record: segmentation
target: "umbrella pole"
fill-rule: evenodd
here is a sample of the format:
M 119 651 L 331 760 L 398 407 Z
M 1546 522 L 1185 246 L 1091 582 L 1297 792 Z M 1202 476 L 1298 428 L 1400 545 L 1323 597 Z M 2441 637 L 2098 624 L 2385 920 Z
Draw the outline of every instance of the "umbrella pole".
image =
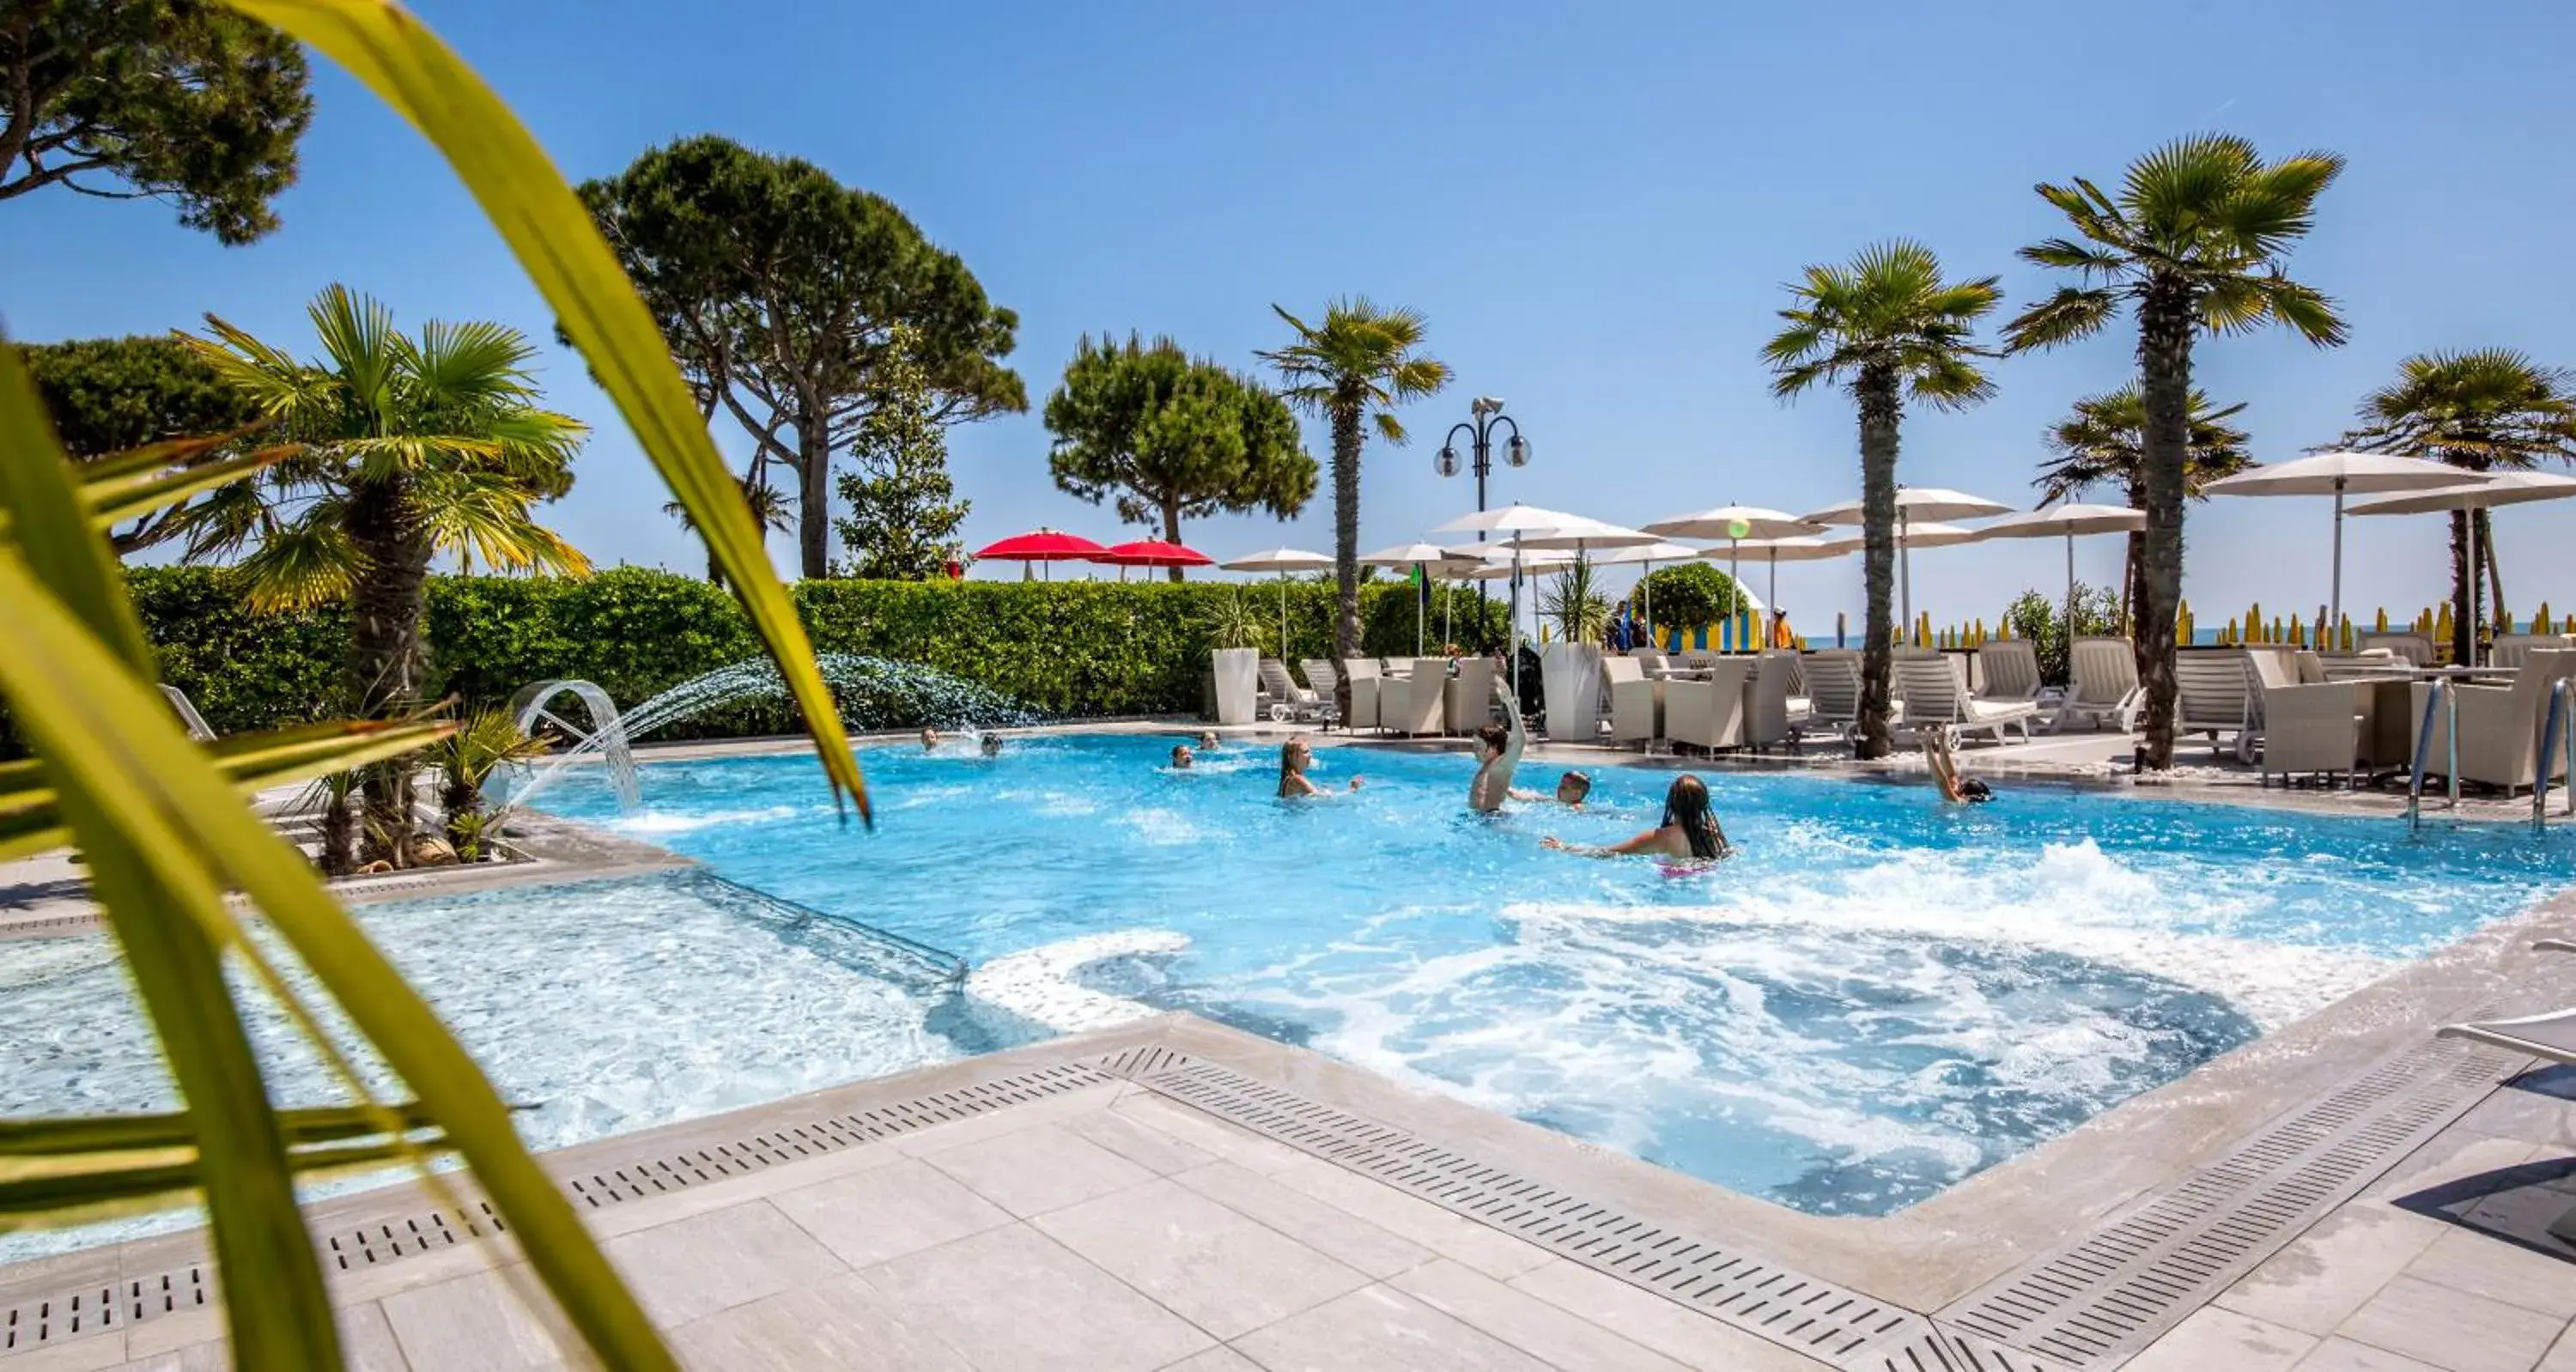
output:
M 2470 657 L 2467 665 L 2474 667 L 2478 665 L 2479 650 L 2478 615 L 2479 593 L 2484 584 L 2479 571 L 2476 510 L 2472 508 L 2466 511 L 2466 547 L 2469 595 L 2467 601 L 2471 621 L 2468 638 Z M 2547 759 L 2542 759 L 2542 766 L 2547 766 Z
M 1730 536 L 1730 561 L 1729 565 L 1730 599 L 1740 600 L 1741 584 L 1739 570 L 1740 545 L 1738 541 Z M 1738 651 L 1743 651 L 1746 646 L 1740 643 L 1736 645 Z M 1741 620 L 1740 615 L 1735 617 L 1740 624 Z
M 1515 547 L 1513 554 L 1513 569 L 1510 614 L 1510 630 L 1508 636 L 1510 655 L 1510 674 L 1514 709 L 1519 710 L 1518 608 L 1521 589 L 1521 577 L 1522 557 L 1520 549 Z
M 1427 570 L 1416 564 L 1415 571 L 1419 593 L 1416 597 L 1417 641 L 1417 660 L 1424 655 L 1424 625 L 1427 618 L 1423 601 L 1427 596 L 1429 588 Z
M 2331 591 L 2329 624 L 2340 621 L 2340 595 L 2345 489 L 2345 478 L 2337 477 L 2334 490 L 2334 522 L 2332 544 L 2333 563 L 2330 587 Z M 2475 638 L 2473 633 L 2470 641 L 2474 646 Z
M 1904 509 L 1899 507 L 1898 539 L 1900 552 L 1900 595 L 1901 599 L 1900 638 L 1912 634 L 1913 618 L 1910 599 L 1910 540 L 1907 536 L 1909 521 Z
M 1287 635 L 1287 606 L 1288 574 L 1283 568 L 1279 573 L 1279 583 L 1280 632 L 1279 647 L 1280 659 L 1284 663 L 1286 659 Z
M 2071 527 L 2066 534 L 2067 591 L 2065 617 L 2063 621 L 2061 635 L 2065 643 L 2068 662 L 2071 670 L 2071 652 L 2075 631 L 2075 602 L 2076 588 L 2073 534 Z
M 1651 560 L 1645 562 L 1645 572 L 1642 581 L 1647 646 L 1652 649 L 1655 641 L 1654 637 L 1651 598 L 1651 578 L 1653 567 Z
M 1767 602 L 1767 613 L 1771 622 L 1764 641 L 1767 645 L 1777 640 L 1776 580 L 1777 576 L 1777 549 L 1773 547 L 1770 551 L 1769 571 L 1766 594 Z

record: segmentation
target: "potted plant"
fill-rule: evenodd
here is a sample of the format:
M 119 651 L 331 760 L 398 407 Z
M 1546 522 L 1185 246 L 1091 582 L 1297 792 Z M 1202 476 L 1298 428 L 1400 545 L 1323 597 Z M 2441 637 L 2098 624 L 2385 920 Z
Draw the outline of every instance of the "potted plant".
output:
M 1211 645 L 1216 717 L 1220 724 L 1246 724 L 1254 721 L 1259 679 L 1258 668 L 1264 623 L 1261 614 L 1239 590 L 1230 589 L 1215 597 L 1208 613 L 1207 630 Z
M 1601 646 L 1609 618 L 1609 603 L 1600 593 L 1592 564 L 1578 552 L 1570 568 L 1557 576 L 1540 592 L 1539 609 L 1558 631 L 1556 640 L 1546 645 L 1540 655 L 1547 735 L 1557 741 L 1591 742 L 1598 732 L 1603 650 Z

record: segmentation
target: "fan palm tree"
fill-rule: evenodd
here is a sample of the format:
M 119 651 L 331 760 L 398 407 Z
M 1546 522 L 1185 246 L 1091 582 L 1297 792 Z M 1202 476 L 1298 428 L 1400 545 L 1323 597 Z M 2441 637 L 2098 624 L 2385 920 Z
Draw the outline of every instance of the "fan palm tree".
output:
M 738 479 L 746 506 L 751 510 L 755 524 L 765 533 L 783 533 L 797 529 L 793 498 L 768 481 L 765 464 L 756 459 L 753 470 Z M 683 529 L 695 532 L 697 523 L 683 502 L 673 500 L 664 504 L 662 512 L 677 519 Z M 710 551 L 707 578 L 711 584 L 722 587 L 724 580 L 715 556 Z
M 1358 557 L 1360 473 L 1364 423 L 1373 422 L 1381 439 L 1400 446 L 1408 437 L 1393 409 L 1439 392 L 1451 378 L 1449 365 L 1418 353 L 1427 327 L 1423 314 L 1406 308 L 1380 309 L 1363 296 L 1330 302 L 1320 325 L 1310 325 L 1274 303 L 1273 310 L 1296 333 L 1287 347 L 1255 353 L 1281 375 L 1283 399 L 1329 420 L 1332 435 L 1337 605 L 1334 655 L 1342 660 L 1357 657 L 1360 639 Z M 1337 682 L 1339 705 L 1348 717 L 1348 685 Z
M 1774 373 L 1774 395 L 1789 399 L 1824 381 L 1843 385 L 1858 404 L 1867 606 L 1862 695 L 1855 748 L 1861 758 L 1881 757 L 1890 750 L 1889 715 L 1899 429 L 1908 400 L 1947 410 L 1963 408 L 1991 397 L 1995 386 L 1974 361 L 1995 353 L 1974 343 L 1975 323 L 2001 303 L 1997 277 L 1948 282 L 1932 250 L 1911 241 L 1896 240 L 1864 248 L 1849 264 L 1809 266 L 1802 281 L 1787 287 L 1796 303 L 1778 312 L 1785 326 L 1762 350 Z
M 2025 261 L 2080 273 L 2083 285 L 2063 287 L 2008 324 L 2005 337 L 2013 352 L 2052 347 L 2096 334 L 2131 302 L 2137 317 L 2139 378 L 2144 414 L 2141 485 L 2147 524 L 2141 539 L 2138 634 L 2145 713 L 2145 761 L 2157 769 L 2171 766 L 2176 685 L 2172 666 L 2181 589 L 2192 353 L 2195 337 L 2284 325 L 2317 346 L 2340 346 L 2347 330 L 2329 298 L 2285 275 L 2282 259 L 2312 225 L 2315 202 L 2344 166 L 2338 155 L 2312 151 L 2267 164 L 2243 138 L 2211 134 L 2178 139 L 2131 164 L 2116 198 L 2080 177 L 2071 185 L 2039 184 L 2036 192 L 2067 216 L 2079 237 L 2049 239 L 2020 250 Z
M 2545 460 L 2576 463 L 2576 401 L 2569 372 L 2539 365 L 2520 351 L 2497 348 L 2411 356 L 2400 364 L 2399 380 L 2364 397 L 2357 410 L 2362 426 L 2345 435 L 2344 446 L 2445 462 L 2473 472 L 2531 469 Z M 2467 662 L 2475 627 L 2486 618 L 2476 600 L 2482 574 L 2496 606 L 2505 603 L 2487 510 L 2451 513 L 2454 660 Z M 2472 517 L 2480 566 L 2471 568 L 2467 558 Z
M 2069 415 L 2047 429 L 2043 441 L 2055 456 L 2041 463 L 2033 484 L 2041 490 L 2044 504 L 2077 498 L 2095 485 L 2117 485 L 2129 507 L 2144 510 L 2143 460 L 2144 400 L 2135 384 L 2078 400 Z M 2244 410 L 2243 402 L 2213 411 L 2206 393 L 2194 388 L 2187 398 L 2189 441 L 2184 485 L 2187 498 L 2202 499 L 2205 485 L 2257 465 L 2247 450 L 2249 434 L 2224 422 Z M 2127 536 L 2127 556 L 2119 604 L 2122 620 L 2129 621 L 2139 578 L 2142 536 L 2134 531 Z
M 535 351 L 519 332 L 490 322 L 428 323 L 416 339 L 398 332 L 383 304 L 334 284 L 308 307 L 322 355 L 308 364 L 209 314 L 209 337 L 181 337 L 305 451 L 255 477 L 220 489 L 183 512 L 178 526 L 190 561 L 238 558 L 253 604 L 278 609 L 347 599 L 352 629 L 347 689 L 353 714 L 370 719 L 404 715 L 419 707 L 426 577 L 434 556 L 510 571 L 587 572 L 587 559 L 532 517 L 532 505 L 564 494 L 586 428 L 571 418 L 542 409 L 527 366 Z M 400 760 L 372 765 L 363 775 L 362 861 L 405 865 L 410 857 L 412 763 Z

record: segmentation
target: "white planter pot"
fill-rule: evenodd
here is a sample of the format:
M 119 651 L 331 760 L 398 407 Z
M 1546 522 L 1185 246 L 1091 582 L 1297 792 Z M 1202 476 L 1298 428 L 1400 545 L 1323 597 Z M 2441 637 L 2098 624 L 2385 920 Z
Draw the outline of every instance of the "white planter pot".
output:
M 1599 722 L 1603 651 L 1598 645 L 1557 643 L 1545 646 L 1541 654 L 1542 681 L 1546 710 L 1546 733 L 1555 742 L 1593 742 Z
M 1235 725 L 1253 723 L 1258 691 L 1259 650 L 1251 648 L 1214 649 L 1212 653 L 1217 719 L 1220 724 Z

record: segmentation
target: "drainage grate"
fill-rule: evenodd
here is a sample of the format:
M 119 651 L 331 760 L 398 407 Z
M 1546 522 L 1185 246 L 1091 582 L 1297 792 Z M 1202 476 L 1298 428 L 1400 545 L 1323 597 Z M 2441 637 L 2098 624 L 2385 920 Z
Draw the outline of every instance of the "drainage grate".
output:
M 1188 1055 L 1160 1044 L 1147 1045 L 1121 1050 L 1096 1060 L 1094 1064 L 1102 1070 L 1123 1078 L 1134 1080 L 1155 1073 L 1172 1070 L 1190 1064 L 1194 1060 Z
M 2068 1372 L 2069 1365 L 2058 1360 L 2000 1344 L 1956 1330 L 1934 1327 L 1893 1349 L 1870 1355 L 1870 1360 L 1860 1365 L 1870 1372 Z
M 1140 1085 L 1397 1188 L 1793 1350 L 1847 1368 L 1942 1372 L 2025 1372 L 2041 1363 L 1904 1361 L 1910 1349 L 1932 1346 L 1938 1338 L 1926 1319 L 1896 1306 L 1488 1165 L 1394 1129 L 1327 1107 L 1213 1065 L 1178 1058 L 1176 1064 L 1136 1076 Z
M 2523 1061 L 2519 1056 L 2454 1040 L 2437 1040 L 2399 1053 L 2321 1101 L 2280 1119 L 2220 1161 L 2155 1195 L 2085 1239 L 1988 1284 L 1943 1312 L 1943 1320 L 1969 1333 L 2060 1358 L 2075 1368 L 2105 1368 L 2126 1360 L 2464 1113 Z
M 1029 1071 L 571 1178 L 564 1184 L 574 1198 L 592 1208 L 602 1208 L 748 1173 L 1091 1087 L 1117 1084 L 1118 1078 L 1082 1064 L 1062 1064 Z M 0 1359 L 154 1317 L 206 1307 L 213 1299 L 213 1266 L 201 1263 L 156 1275 L 28 1297 L 0 1308 Z M 475 1198 L 470 1216 L 460 1221 L 435 1208 L 323 1234 L 326 1256 L 339 1272 L 378 1267 L 503 1232 L 504 1224 L 486 1201 Z

